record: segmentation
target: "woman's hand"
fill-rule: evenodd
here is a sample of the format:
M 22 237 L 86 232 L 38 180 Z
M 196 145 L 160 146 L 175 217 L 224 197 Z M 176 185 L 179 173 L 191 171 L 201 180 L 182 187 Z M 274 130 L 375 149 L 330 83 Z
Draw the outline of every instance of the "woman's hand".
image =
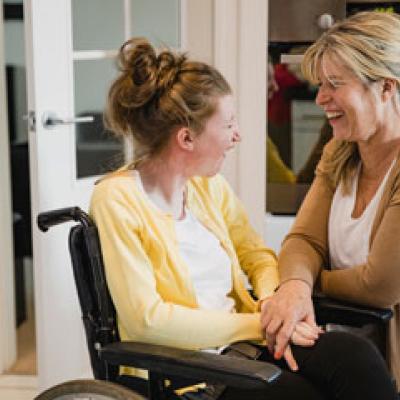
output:
M 283 356 L 292 370 L 298 370 L 297 365 L 291 353 L 290 347 L 288 346 L 296 327 L 299 322 L 306 322 L 308 325 L 316 327 L 313 307 L 311 296 L 311 288 L 304 282 L 300 280 L 291 280 L 282 284 L 276 293 L 270 298 L 262 303 L 261 308 L 261 325 L 265 335 L 270 353 L 278 360 Z
M 290 340 L 293 344 L 305 347 L 310 347 L 314 345 L 320 334 L 324 332 L 322 328 L 318 326 L 310 324 L 304 321 L 302 321 L 297 323 L 293 332 Z
M 324 332 L 322 328 L 312 324 L 311 325 L 304 321 L 296 324 L 295 328 L 293 332 L 290 340 L 293 344 L 306 347 L 310 347 L 314 345 L 320 334 Z M 297 363 L 292 353 L 291 347 L 288 343 L 284 351 L 283 356 L 287 363 L 289 367 L 292 371 L 297 371 L 298 367 Z

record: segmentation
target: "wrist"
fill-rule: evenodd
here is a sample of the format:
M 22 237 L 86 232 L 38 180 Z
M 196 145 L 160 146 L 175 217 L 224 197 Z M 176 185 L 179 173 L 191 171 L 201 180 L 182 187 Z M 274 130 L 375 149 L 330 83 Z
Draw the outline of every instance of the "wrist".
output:
M 296 278 L 292 278 L 294 279 L 289 279 L 282 282 L 279 285 L 275 290 L 276 292 L 280 290 L 285 290 L 289 289 L 296 290 L 296 292 L 306 293 L 310 295 L 311 297 L 312 291 L 312 285 L 307 281 L 302 279 Z
M 264 309 L 266 305 L 271 299 L 272 296 L 266 296 L 258 301 L 258 303 L 257 310 L 262 312 Z

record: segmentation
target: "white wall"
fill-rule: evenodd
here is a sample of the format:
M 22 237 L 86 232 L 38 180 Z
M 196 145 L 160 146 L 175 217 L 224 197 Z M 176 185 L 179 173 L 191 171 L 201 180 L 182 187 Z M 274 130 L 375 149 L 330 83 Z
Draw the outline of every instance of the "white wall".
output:
M 295 216 L 278 216 L 267 213 L 264 219 L 264 239 L 266 244 L 278 254 L 280 250 L 282 242 L 285 237 L 289 231 L 295 219 Z

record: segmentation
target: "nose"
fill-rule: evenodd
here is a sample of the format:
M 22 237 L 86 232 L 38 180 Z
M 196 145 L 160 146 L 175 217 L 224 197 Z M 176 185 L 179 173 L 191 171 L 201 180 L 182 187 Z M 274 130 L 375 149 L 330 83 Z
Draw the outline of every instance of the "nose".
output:
M 242 139 L 238 129 L 236 129 L 233 134 L 232 141 L 235 143 L 240 142 Z
M 331 95 L 330 90 L 322 85 L 321 85 L 318 90 L 317 95 L 315 101 L 317 105 L 321 106 L 325 104 L 330 101 L 331 97 Z

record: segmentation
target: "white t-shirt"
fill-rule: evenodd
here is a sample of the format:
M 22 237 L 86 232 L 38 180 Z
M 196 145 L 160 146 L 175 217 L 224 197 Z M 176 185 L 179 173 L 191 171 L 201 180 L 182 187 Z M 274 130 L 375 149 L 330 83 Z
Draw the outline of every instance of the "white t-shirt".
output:
M 230 312 L 234 311 L 234 300 L 228 296 L 232 289 L 231 261 L 226 252 L 222 247 L 218 239 L 188 210 L 186 210 L 184 219 L 175 221 L 175 225 L 180 254 L 188 268 L 194 287 L 199 307 L 203 309 L 218 310 L 224 310 Z
M 394 164 L 392 163 L 374 196 L 360 217 L 356 218 L 351 217 L 354 208 L 356 197 L 360 167 L 352 182 L 351 192 L 347 195 L 343 195 L 342 190 L 342 184 L 338 185 L 333 198 L 330 212 L 328 230 L 330 262 L 332 269 L 342 269 L 357 266 L 366 262 L 369 251 L 369 243 L 372 225 L 375 217 L 377 208 L 382 196 L 385 184 L 389 174 Z

